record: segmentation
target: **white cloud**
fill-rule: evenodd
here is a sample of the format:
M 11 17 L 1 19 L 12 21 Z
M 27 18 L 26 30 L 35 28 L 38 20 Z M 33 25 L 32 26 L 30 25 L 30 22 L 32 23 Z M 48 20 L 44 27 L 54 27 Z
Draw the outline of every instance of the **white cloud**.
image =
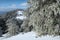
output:
M 17 8 L 17 5 L 16 4 L 12 4 L 6 7 L 4 6 L 0 7 L 0 11 L 5 11 Z
M 2 6 L 0 6 L 0 11 L 2 11 L 14 9 L 19 8 L 24 9 L 28 8 L 28 5 L 26 1 L 25 3 L 17 4 L 19 5 L 15 4 L 13 4 L 6 6 L 8 7 Z
M 21 3 L 20 6 L 27 6 L 28 5 L 27 2 L 25 3 Z
M 17 5 L 15 4 L 11 4 L 13 5 L 8 6 L 8 8 L 16 8 Z
M 0 7 L 0 11 L 3 11 L 7 8 L 4 7 Z
M 25 3 L 21 3 L 19 6 L 24 9 L 28 8 L 28 5 L 26 1 Z

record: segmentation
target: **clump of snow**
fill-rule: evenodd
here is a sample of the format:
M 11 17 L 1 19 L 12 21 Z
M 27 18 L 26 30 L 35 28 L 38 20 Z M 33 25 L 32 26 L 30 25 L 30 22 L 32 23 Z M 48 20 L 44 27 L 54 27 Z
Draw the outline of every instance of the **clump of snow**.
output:
M 0 37 L 0 40 L 3 40 L 4 38 L 5 37 Z
M 17 14 L 22 14 L 23 11 L 17 11 Z
M 17 11 L 17 15 L 16 19 L 22 19 L 20 20 L 26 19 L 26 15 L 25 17 L 22 12 L 24 11 Z
M 38 37 L 36 39 L 36 35 L 35 32 L 31 31 L 33 32 L 24 33 L 24 34 L 21 33 L 15 36 L 9 38 L 1 39 L 4 40 L 60 40 L 60 37 L 58 36 L 55 37 L 47 35 L 48 36 L 44 36 Z
M 26 19 L 26 17 L 24 16 L 18 16 L 15 18 L 23 20 L 24 19 Z

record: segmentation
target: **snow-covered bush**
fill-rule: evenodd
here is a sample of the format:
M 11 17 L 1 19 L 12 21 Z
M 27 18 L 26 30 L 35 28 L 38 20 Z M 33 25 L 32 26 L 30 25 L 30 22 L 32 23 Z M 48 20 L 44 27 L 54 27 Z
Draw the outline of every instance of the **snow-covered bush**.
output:
M 60 18 L 60 4 L 59 6 L 60 3 L 57 3 L 60 1 L 58 0 L 28 0 L 28 4 L 31 4 L 30 8 L 28 9 L 29 11 L 30 12 L 26 14 L 32 14 L 28 17 L 30 18 L 29 25 L 33 25 L 33 28 L 35 32 L 39 35 L 48 35 L 46 34 L 51 35 L 60 35 L 60 20 L 59 22 Z

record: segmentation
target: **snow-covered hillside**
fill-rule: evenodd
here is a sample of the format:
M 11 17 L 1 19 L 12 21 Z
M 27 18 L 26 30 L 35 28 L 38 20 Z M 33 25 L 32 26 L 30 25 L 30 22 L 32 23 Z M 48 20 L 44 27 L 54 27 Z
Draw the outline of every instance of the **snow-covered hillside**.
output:
M 5 37 L 8 35 L 6 35 L 2 37 L 0 37 L 0 40 L 60 40 L 60 36 L 54 36 L 56 37 L 47 35 L 46 36 L 42 36 L 40 37 L 36 36 L 36 33 L 32 31 L 31 32 L 23 33 L 25 34 L 21 33 L 20 34 L 7 38 Z M 23 14 L 22 12 L 24 11 L 18 11 L 17 14 L 18 14 L 16 18 L 19 19 L 24 20 L 22 19 L 26 19 L 26 18 Z
M 46 36 L 37 37 L 36 39 L 36 35 L 35 32 L 31 31 L 33 32 L 24 33 L 24 34 L 21 33 L 15 36 L 8 38 L 3 38 L 5 37 L 1 38 L 0 39 L 1 40 L 60 40 L 60 37 L 59 36 L 53 37 L 54 36 L 49 36 L 48 35 Z
M 40 37 L 36 36 L 36 33 L 32 31 L 33 32 L 29 32 L 22 34 L 24 33 L 21 33 L 17 35 L 7 38 L 6 37 L 7 35 L 4 36 L 4 37 L 0 37 L 0 40 L 60 40 L 60 36 L 54 36 L 56 37 L 47 35 L 46 36 L 42 36 Z M 18 11 L 17 14 L 18 14 L 16 18 L 19 19 L 24 20 L 22 19 L 26 19 L 26 18 L 23 14 L 22 12 L 24 11 Z

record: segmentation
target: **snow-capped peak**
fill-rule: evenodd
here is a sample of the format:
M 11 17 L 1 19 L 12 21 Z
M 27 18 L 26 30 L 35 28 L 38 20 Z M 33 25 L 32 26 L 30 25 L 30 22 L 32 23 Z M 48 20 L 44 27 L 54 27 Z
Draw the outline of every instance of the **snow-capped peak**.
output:
M 22 14 L 23 11 L 17 11 L 17 14 Z
M 26 16 L 23 15 L 23 11 L 17 11 L 17 17 L 16 18 L 21 20 L 26 19 Z

